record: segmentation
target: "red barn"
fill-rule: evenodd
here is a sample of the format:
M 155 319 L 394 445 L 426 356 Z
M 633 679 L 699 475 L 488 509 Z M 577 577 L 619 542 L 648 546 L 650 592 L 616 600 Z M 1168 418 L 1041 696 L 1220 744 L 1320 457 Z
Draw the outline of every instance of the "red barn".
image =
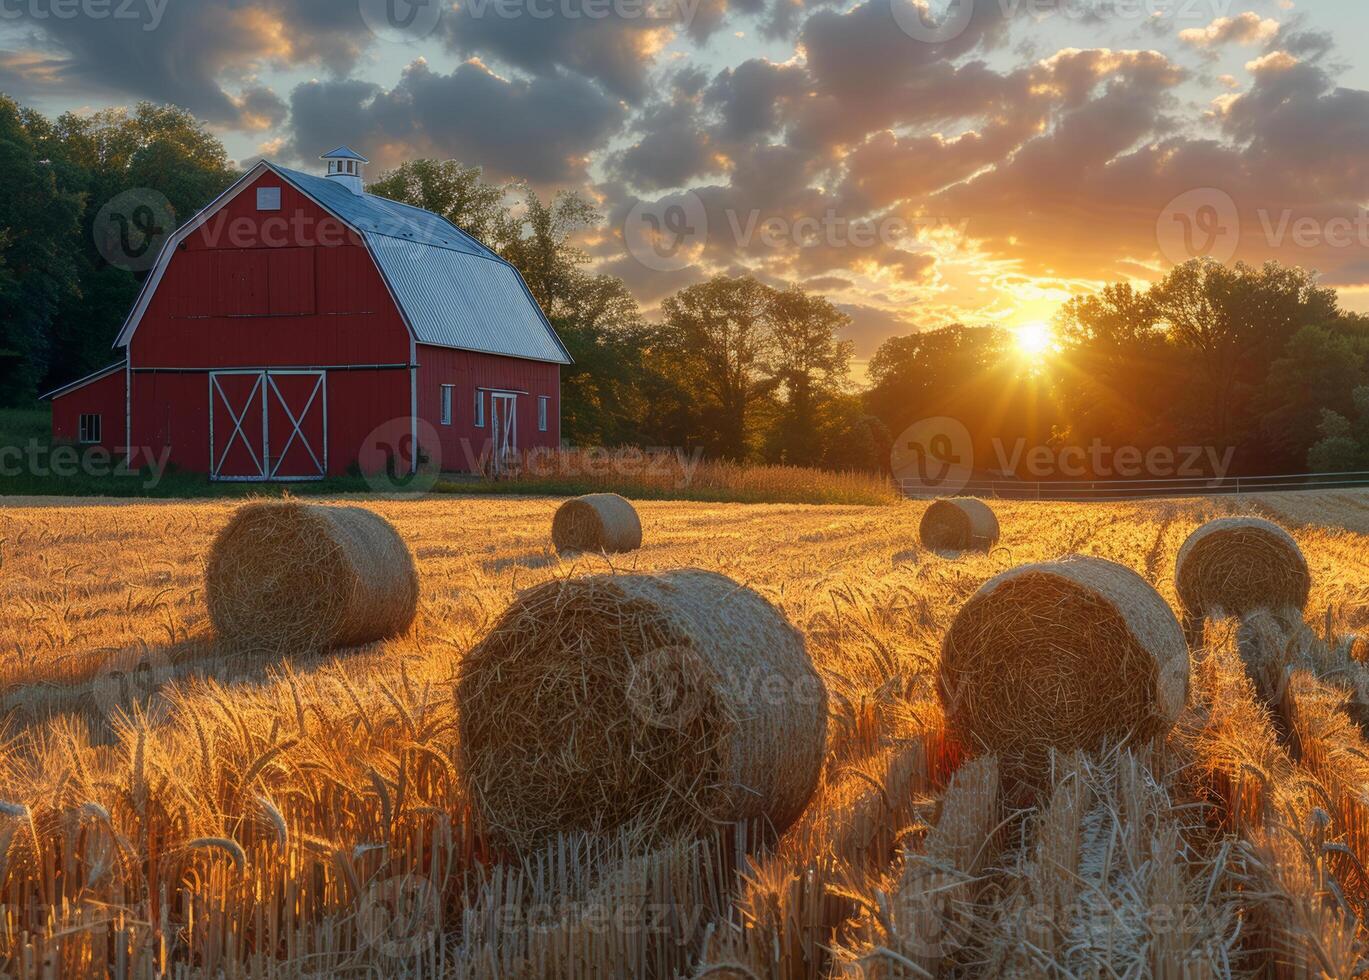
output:
M 443 217 L 363 192 L 363 158 L 344 146 L 327 155 L 327 176 L 308 175 L 263 161 L 169 238 L 115 342 L 124 355 L 118 363 L 52 392 L 54 440 L 101 445 L 159 457 L 168 450 L 172 465 L 219 480 L 305 480 L 383 466 L 387 454 L 399 453 L 404 469 L 416 464 L 415 444 L 450 470 L 472 470 L 482 458 L 560 444 L 560 367 L 571 359 L 515 268 Z

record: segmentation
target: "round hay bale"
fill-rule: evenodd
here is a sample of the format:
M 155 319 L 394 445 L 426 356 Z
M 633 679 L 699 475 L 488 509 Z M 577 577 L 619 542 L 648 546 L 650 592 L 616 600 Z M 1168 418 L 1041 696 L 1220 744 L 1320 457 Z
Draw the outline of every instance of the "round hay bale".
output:
M 999 541 L 999 524 L 993 511 L 981 500 L 974 498 L 939 499 L 929 505 L 922 518 L 919 530 L 921 542 L 928 548 L 935 550 L 988 550 Z
M 1260 518 L 1234 517 L 1214 520 L 1196 529 L 1181 546 L 1176 559 L 1175 581 L 1178 598 L 1184 610 L 1198 616 L 1225 615 L 1243 617 L 1259 609 L 1303 611 L 1310 591 L 1310 575 L 1307 564 L 1295 540 L 1282 527 Z
M 1369 663 L 1369 636 L 1361 635 L 1353 635 L 1346 638 L 1345 647 L 1349 659 L 1361 663 Z
M 276 652 L 303 652 L 382 640 L 405 631 L 415 618 L 418 596 L 418 574 L 410 551 L 391 523 L 364 508 L 310 505 L 289 501 L 252 503 L 240 508 L 214 540 L 206 567 L 206 596 L 210 617 L 221 639 L 239 647 Z
M 1041 764 L 1051 751 L 1093 750 L 1128 737 L 1144 741 L 1170 728 L 1186 703 L 1189 678 L 1188 650 L 1180 626 L 1171 609 L 1153 588 L 1129 568 L 1102 559 L 1078 556 L 1055 562 L 1026 565 L 1003 573 L 987 581 L 959 612 L 944 640 L 938 685 L 951 733 L 958 742 L 974 751 L 991 751 L 1017 763 Z
M 661 836 L 703 832 L 721 822 L 759 819 L 782 831 L 804 810 L 819 777 L 825 753 L 828 692 L 808 657 L 803 637 L 775 607 L 753 591 L 713 572 L 685 569 L 650 575 L 596 575 L 549 582 L 521 593 L 488 634 L 462 661 L 457 689 L 462 770 L 472 798 L 494 840 L 523 849 L 559 832 L 611 830 L 626 826 Z
M 628 500 L 615 493 L 595 493 L 568 500 L 559 507 L 554 517 L 552 529 L 553 542 L 558 552 L 625 552 L 640 548 L 642 541 L 642 527 L 636 510 Z

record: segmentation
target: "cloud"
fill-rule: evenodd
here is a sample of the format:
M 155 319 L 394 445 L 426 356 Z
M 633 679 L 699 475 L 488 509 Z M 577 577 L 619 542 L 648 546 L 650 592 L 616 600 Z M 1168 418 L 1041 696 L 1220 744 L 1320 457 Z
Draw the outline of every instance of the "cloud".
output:
M 1229 44 L 1255 45 L 1269 42 L 1279 33 L 1280 23 L 1272 18 L 1263 18 L 1254 12 L 1248 11 L 1232 17 L 1219 17 L 1204 28 L 1193 28 L 1184 30 L 1179 33 L 1180 40 L 1196 47 L 1210 49 Z
M 10 30 L 22 31 L 29 48 L 11 54 L 10 63 L 2 67 L 15 94 L 25 97 L 62 95 L 78 97 L 120 95 L 182 105 L 210 123 L 252 130 L 279 120 L 277 110 L 266 105 L 261 87 L 245 82 L 263 69 L 315 64 L 340 72 L 349 69 L 372 39 L 355 4 L 342 4 L 329 0 L 256 0 L 252 3 L 205 0 L 149 0 L 145 3 L 107 5 L 105 15 L 37 16 L 38 6 L 18 4 Z
M 306 83 L 296 88 L 291 97 L 289 151 L 297 158 L 310 160 L 323 150 L 344 141 L 363 151 L 380 168 L 419 156 L 449 158 L 484 167 L 495 177 L 517 177 L 541 184 L 584 182 L 589 155 L 604 145 L 624 121 L 623 107 L 593 84 L 576 76 L 540 76 L 529 80 L 503 79 L 477 63 L 466 62 L 449 74 L 434 72 L 421 60 L 411 64 L 393 89 L 351 80 Z

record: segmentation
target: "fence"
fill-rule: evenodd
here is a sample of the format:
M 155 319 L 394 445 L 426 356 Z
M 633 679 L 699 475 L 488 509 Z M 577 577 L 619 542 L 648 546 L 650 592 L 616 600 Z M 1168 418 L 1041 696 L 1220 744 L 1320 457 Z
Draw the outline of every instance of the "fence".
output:
M 1068 481 L 972 480 L 960 487 L 946 486 L 939 488 L 916 480 L 896 479 L 895 483 L 904 495 L 911 498 L 928 498 L 942 496 L 971 496 L 1012 500 L 1049 500 L 1072 501 L 1138 499 L 1197 496 L 1239 495 L 1287 491 L 1369 488 L 1369 472 L 1342 473 L 1294 474 L 1271 476 L 1235 476 L 1231 477 L 1104 481 Z

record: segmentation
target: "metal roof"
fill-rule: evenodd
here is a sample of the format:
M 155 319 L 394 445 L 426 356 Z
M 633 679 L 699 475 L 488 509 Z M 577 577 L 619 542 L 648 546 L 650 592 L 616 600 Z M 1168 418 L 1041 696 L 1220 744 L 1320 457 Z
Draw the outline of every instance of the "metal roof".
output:
M 349 159 L 359 161 L 365 163 L 371 162 L 346 145 L 342 145 L 333 151 L 321 155 L 319 159 Z
M 571 363 L 570 357 L 514 266 L 446 219 L 425 210 L 369 194 L 355 194 L 336 181 L 272 165 L 274 170 L 361 234 L 420 343 L 558 363 Z

